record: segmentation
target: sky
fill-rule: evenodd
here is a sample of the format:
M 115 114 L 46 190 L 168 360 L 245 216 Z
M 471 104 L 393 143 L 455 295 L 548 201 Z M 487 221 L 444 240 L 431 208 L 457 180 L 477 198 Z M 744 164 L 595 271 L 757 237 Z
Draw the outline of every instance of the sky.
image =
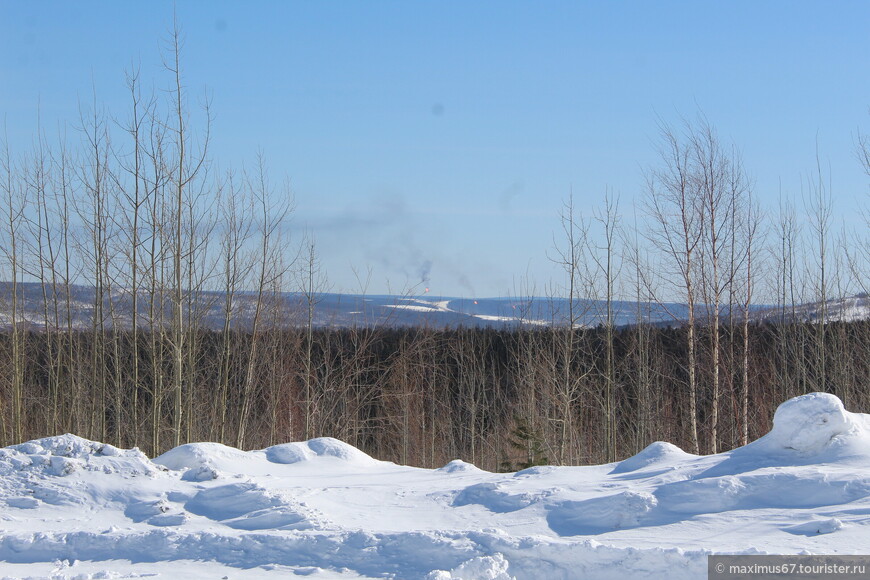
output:
M 868 181 L 854 154 L 858 132 L 870 130 L 870 2 L 756 2 L 459 2 L 309 2 L 285 1 L 69 2 L 0 0 L 0 111 L 10 149 L 28 148 L 36 135 L 37 117 L 47 130 L 76 123 L 80 103 L 98 102 L 114 115 L 123 116 L 129 103 L 123 75 L 133 65 L 140 67 L 143 83 L 166 87 L 160 59 L 175 12 L 183 35 L 182 68 L 192 110 L 208 97 L 213 114 L 211 158 L 222 167 L 250 164 L 261 151 L 274 179 L 288 178 L 295 202 L 291 226 L 297 240 L 310 231 L 331 290 L 341 292 L 398 293 L 430 286 L 432 295 L 475 297 L 543 293 L 562 276 L 551 260 L 563 201 L 572 195 L 578 212 L 592 216 L 608 191 L 619 198 L 623 221 L 632 222 L 645 191 L 644 173 L 658 162 L 655 149 L 661 126 L 704 114 L 723 140 L 739 148 L 759 200 L 774 209 L 783 197 L 800 206 L 804 181 L 816 171 L 817 154 L 830 185 L 837 221 L 859 228 L 858 208 L 867 204 Z

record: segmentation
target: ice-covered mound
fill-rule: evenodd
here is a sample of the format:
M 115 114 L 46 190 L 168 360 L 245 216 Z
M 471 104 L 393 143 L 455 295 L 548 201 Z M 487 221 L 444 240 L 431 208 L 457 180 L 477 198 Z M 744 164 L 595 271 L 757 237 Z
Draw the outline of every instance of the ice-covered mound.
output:
M 773 426 L 770 432 L 755 442 L 743 448 L 747 452 L 768 454 L 795 453 L 802 456 L 811 456 L 828 455 L 832 458 L 855 454 L 870 455 L 870 426 L 867 415 L 846 411 L 841 400 L 832 394 L 822 393 L 811 393 L 788 400 L 780 405 L 774 415 Z
M 284 464 L 292 464 L 319 458 L 334 458 L 349 463 L 368 465 L 378 463 L 375 459 L 351 445 L 330 437 L 321 437 L 302 442 L 297 442 L 275 445 L 264 450 L 267 459 L 273 463 Z

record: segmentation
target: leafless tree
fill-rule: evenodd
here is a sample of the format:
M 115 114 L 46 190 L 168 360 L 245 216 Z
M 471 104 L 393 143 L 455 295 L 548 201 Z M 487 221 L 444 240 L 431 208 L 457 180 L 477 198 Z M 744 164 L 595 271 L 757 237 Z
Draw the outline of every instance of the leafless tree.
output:
M 763 236 L 760 231 L 764 215 L 749 188 L 742 202 L 745 209 L 744 219 L 739 223 L 736 229 L 740 232 L 744 243 L 742 288 L 740 305 L 742 326 L 741 377 L 740 434 L 739 445 L 746 445 L 749 441 L 750 407 L 750 391 L 752 382 L 750 375 L 751 364 L 750 335 L 751 306 L 754 298 L 755 280 L 759 271 L 756 254 L 757 248 L 763 241 Z
M 283 274 L 269 269 L 279 263 L 275 258 L 276 243 L 280 238 L 281 228 L 291 209 L 292 201 L 288 189 L 277 200 L 269 180 L 264 159 L 261 153 L 257 160 L 256 172 L 252 175 L 246 175 L 246 186 L 250 191 L 258 212 L 259 244 L 256 266 L 256 278 L 253 282 L 256 294 L 253 320 L 251 328 L 251 344 L 247 359 L 247 368 L 241 394 L 242 400 L 236 446 L 241 448 L 244 441 L 253 398 L 255 371 L 258 361 L 259 334 L 262 321 L 265 293 L 274 280 Z
M 827 381 L 826 326 L 828 322 L 828 307 L 830 276 L 831 276 L 829 251 L 832 204 L 830 189 L 830 183 L 826 184 L 823 174 L 821 162 L 817 149 L 816 160 L 816 175 L 807 180 L 807 193 L 805 201 L 815 246 L 815 275 L 809 277 L 816 280 L 815 299 L 819 305 L 819 315 L 817 323 L 814 349 L 815 367 L 815 388 L 826 393 L 828 389 Z
M 180 446 L 184 432 L 183 416 L 185 389 L 185 367 L 188 351 L 185 317 L 185 284 L 190 273 L 185 271 L 186 259 L 191 257 L 189 242 L 185 237 L 185 220 L 192 217 L 187 211 L 190 201 L 189 189 L 193 187 L 206 162 L 209 139 L 210 119 L 206 121 L 205 134 L 202 138 L 199 151 L 191 152 L 191 138 L 189 134 L 185 90 L 181 65 L 182 38 L 178 22 L 174 21 L 163 66 L 174 79 L 170 93 L 172 97 L 172 120 L 169 128 L 174 138 L 173 164 L 170 174 L 173 198 L 172 209 L 172 336 L 171 345 L 173 365 L 172 389 L 174 403 L 173 420 L 174 444 Z M 207 105 L 205 111 L 209 115 Z
M 315 314 L 315 309 L 326 286 L 325 278 L 322 272 L 316 249 L 316 243 L 313 234 L 309 234 L 303 242 L 303 252 L 300 262 L 299 274 L 306 316 L 305 323 L 304 357 L 302 368 L 302 435 L 305 440 L 311 437 L 312 431 L 313 407 L 313 393 L 312 384 L 316 376 L 313 359 Z
M 600 225 L 602 246 L 597 246 L 590 252 L 592 260 L 597 267 L 596 278 L 603 279 L 605 308 L 603 324 L 605 335 L 605 355 L 603 376 L 605 386 L 603 398 L 604 402 L 605 430 L 605 447 L 608 462 L 615 461 L 617 457 L 619 423 L 617 409 L 617 395 L 616 365 L 614 347 L 614 300 L 616 292 L 616 285 L 621 269 L 621 257 L 616 245 L 620 238 L 619 234 L 621 217 L 619 213 L 619 201 L 608 192 L 605 196 L 602 209 L 595 213 L 595 221 Z
M 693 452 L 700 453 L 698 431 L 698 408 L 696 316 L 697 268 L 696 261 L 703 235 L 703 201 L 700 197 L 693 165 L 693 151 L 671 128 L 662 126 L 659 150 L 662 165 L 647 172 L 647 209 L 653 224 L 647 233 L 648 238 L 665 259 L 663 266 L 664 271 L 675 276 L 675 285 L 682 294 L 687 308 L 687 362 L 690 438 Z
M 565 273 L 565 286 L 555 293 L 565 297 L 567 314 L 560 324 L 554 325 L 554 330 L 560 337 L 560 351 L 554 361 L 556 374 L 552 376 L 557 409 L 555 420 L 559 427 L 558 461 L 563 464 L 572 462 L 579 446 L 576 442 L 584 427 L 579 422 L 577 407 L 582 398 L 582 387 L 589 370 L 579 370 L 577 362 L 577 331 L 590 308 L 591 301 L 588 300 L 590 277 L 588 273 L 586 261 L 589 239 L 589 223 L 575 212 L 573 192 L 564 203 L 560 213 L 561 239 L 554 239 L 555 254 L 549 258 Z
M 252 267 L 244 253 L 252 234 L 253 218 L 253 200 L 244 193 L 248 190 L 237 187 L 234 173 L 228 172 L 225 181 L 218 190 L 221 221 L 222 225 L 220 244 L 221 248 L 223 309 L 221 339 L 222 343 L 218 366 L 217 400 L 215 422 L 217 440 L 226 444 L 227 413 L 229 405 L 230 383 L 233 366 L 233 354 L 234 320 L 239 313 L 236 296 L 242 285 L 243 273 Z
M 2 174 L 0 181 L 3 198 L 5 225 L 5 242 L 2 246 L 7 267 L 9 296 L 11 357 L 11 442 L 18 443 L 23 442 L 24 426 L 23 384 L 24 364 L 22 346 L 22 334 L 19 323 L 19 282 L 21 275 L 20 263 L 21 259 L 20 236 L 25 214 L 25 200 L 11 155 L 7 138 L 4 133 L 2 156 L 0 160 L 0 170 Z M 4 441 L 10 441 L 5 420 L 2 433 Z

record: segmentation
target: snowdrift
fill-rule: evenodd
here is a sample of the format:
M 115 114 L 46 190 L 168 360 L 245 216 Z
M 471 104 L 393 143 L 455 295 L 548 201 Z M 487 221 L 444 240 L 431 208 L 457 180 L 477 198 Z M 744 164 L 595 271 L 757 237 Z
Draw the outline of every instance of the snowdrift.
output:
M 42 439 L 0 449 L 0 577 L 99 578 L 151 576 L 252 578 L 303 575 L 315 578 L 487 579 L 530 578 L 706 578 L 706 555 L 713 553 L 865 553 L 870 521 L 870 416 L 847 411 L 835 396 L 813 392 L 780 405 L 770 433 L 743 448 L 711 456 L 694 456 L 668 443 L 655 442 L 636 455 L 615 464 L 584 467 L 537 467 L 510 474 L 489 473 L 458 459 L 434 471 L 380 462 L 340 440 L 321 438 L 248 452 L 214 443 L 185 444 L 151 460 L 137 450 L 124 450 L 70 435 Z

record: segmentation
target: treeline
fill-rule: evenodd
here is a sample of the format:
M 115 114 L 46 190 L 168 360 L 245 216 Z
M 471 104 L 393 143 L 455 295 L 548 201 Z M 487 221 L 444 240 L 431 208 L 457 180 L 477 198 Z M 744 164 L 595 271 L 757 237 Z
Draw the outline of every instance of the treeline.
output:
M 607 332 L 604 328 L 570 331 L 564 328 L 530 330 L 383 328 L 303 331 L 272 328 L 261 333 L 202 331 L 186 338 L 195 347 L 185 372 L 181 422 L 174 419 L 177 408 L 166 378 L 173 376 L 170 338 L 142 331 L 137 341 L 148 347 L 134 350 L 135 338 L 128 330 L 111 335 L 110 345 L 101 345 L 92 332 L 57 333 L 27 332 L 20 337 L 24 363 L 20 388 L 22 439 L 68 432 L 126 447 L 139 446 L 154 455 L 173 446 L 179 422 L 183 441 L 216 441 L 247 449 L 318 436 L 338 437 L 377 457 L 406 464 L 433 467 L 459 457 L 488 469 L 517 469 L 541 463 L 600 463 L 630 456 L 654 440 L 665 440 L 690 449 L 693 443 L 687 403 L 686 327 L 662 328 L 640 325 Z M 739 328 L 721 327 L 722 360 L 721 417 L 717 433 L 719 450 L 738 446 L 745 429 L 753 439 L 767 432 L 777 402 L 816 388 L 822 382 L 811 337 L 817 337 L 816 325 L 750 324 L 751 367 L 748 417 L 741 412 L 742 340 Z M 851 408 L 867 408 L 870 397 L 870 322 L 830 323 L 825 328 L 829 361 L 825 384 Z M 12 335 L 0 333 L 0 375 L 6 395 L 11 382 Z M 710 450 L 711 389 L 704 389 L 698 398 L 701 437 Z M 699 351 L 702 384 L 710 385 L 710 336 Z M 616 363 L 612 385 L 603 363 L 610 338 Z M 575 334 L 571 354 L 562 350 L 568 334 Z M 4 443 L 10 442 L 8 413 L 4 422 Z
M 241 170 L 218 167 L 210 158 L 211 114 L 208 102 L 191 112 L 176 29 L 166 45 L 162 86 L 147 90 L 137 69 L 127 72 L 128 108 L 119 118 L 108 114 L 94 97 L 74 125 L 50 140 L 40 126 L 31 145 L 13 150 L 5 139 L 0 150 L 0 301 L 5 331 L 0 335 L 0 444 L 66 431 L 155 453 L 191 440 L 214 440 L 246 448 L 319 435 L 337 436 L 380 457 L 431 466 L 459 456 L 488 467 L 612 460 L 634 452 L 654 439 L 667 439 L 695 452 L 713 452 L 744 443 L 767 429 L 773 407 L 789 396 L 813 390 L 838 393 L 853 408 L 862 409 L 867 388 L 867 323 L 841 324 L 847 313 L 827 310 L 830 300 L 870 290 L 867 276 L 870 253 L 866 224 L 852 230 L 834 228 L 830 179 L 819 166 L 806 177 L 800 206 L 784 203 L 775 211 L 761 209 L 737 148 L 723 143 L 705 118 L 661 129 L 658 163 L 647 168 L 645 189 L 627 221 L 616 197 L 608 191 L 601 206 L 566 200 L 550 257 L 560 277 L 542 293 L 528 280 L 516 294 L 564 297 L 568 306 L 543 328 L 531 331 L 521 311 L 515 331 L 360 328 L 344 330 L 316 329 L 314 314 L 326 282 L 313 237 L 289 238 L 293 202 L 287 185 L 274 185 L 263 155 Z M 646 304 L 685 303 L 688 316 L 674 315 L 673 331 L 646 326 Z M 42 291 L 40 320 L 24 320 L 22 282 L 35 282 Z M 618 298 L 638 303 L 637 324 L 628 330 L 615 327 L 614 304 Z M 779 304 L 768 325 L 751 324 L 750 308 L 756 303 Z M 600 328 L 582 329 L 591 301 L 601 300 Z M 858 159 L 870 173 L 870 142 L 859 136 Z M 803 324 L 798 304 L 818 302 L 811 324 Z M 88 304 L 75 300 L 75 284 L 95 289 Z M 220 331 L 205 331 L 204 317 L 219 311 Z M 288 309 L 281 298 L 288 291 L 302 297 L 296 309 Z M 88 330 L 75 323 L 87 312 Z

